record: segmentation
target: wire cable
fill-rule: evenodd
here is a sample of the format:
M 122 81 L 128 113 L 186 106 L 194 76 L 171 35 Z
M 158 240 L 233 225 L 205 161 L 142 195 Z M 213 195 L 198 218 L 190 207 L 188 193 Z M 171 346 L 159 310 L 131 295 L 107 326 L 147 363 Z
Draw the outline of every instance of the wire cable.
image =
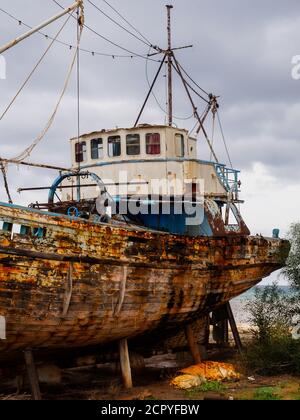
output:
M 168 112 L 163 107 L 159 101 L 156 95 L 152 89 L 152 91 L 151 93 L 154 98 L 157 105 L 160 109 L 165 115 L 168 115 Z M 150 90 L 151 84 L 149 79 L 148 66 L 148 60 L 146 62 L 145 69 L 146 79 Z M 191 115 L 187 117 L 178 117 L 173 115 L 173 118 L 177 120 L 188 120 L 192 118 L 193 118 L 194 114 Z M 150 53 L 150 48 L 149 51 Z
M 193 79 L 182 66 L 180 63 L 178 63 L 181 69 L 193 84 L 197 87 L 205 94 L 208 96 L 210 96 L 210 94 L 196 83 Z
M 68 86 L 72 73 L 78 53 L 82 32 L 83 26 L 81 26 L 80 34 L 78 38 L 77 44 L 77 48 L 75 52 L 68 70 L 67 74 L 62 91 L 59 98 L 54 110 L 45 126 L 43 130 L 33 142 L 30 146 L 26 148 L 23 152 L 13 159 L 13 160 L 21 162 L 25 160 L 32 152 L 44 137 L 49 130 L 52 125 L 54 121 L 60 105 Z
M 101 0 L 108 6 L 124 21 L 143 38 L 148 45 L 151 45 L 151 43 L 138 29 L 134 26 L 115 8 L 107 1 L 105 0 Z
M 198 92 L 188 83 L 186 79 L 184 79 L 185 84 L 201 99 L 208 104 L 210 104 L 210 102 L 206 99 Z M 182 77 L 179 70 L 174 64 L 173 62 L 172 65 L 174 69 L 181 79 L 181 77 Z M 178 65 L 179 67 L 179 62 Z M 175 59 L 175 56 L 174 57 Z
M 10 109 L 15 102 L 22 91 L 30 80 L 33 75 L 53 45 L 57 38 L 63 30 L 67 24 L 71 17 L 71 15 L 67 17 L 67 18 L 63 25 L 52 40 L 51 42 L 36 64 L 33 69 L 27 77 L 19 89 L 16 94 L 5 109 L 3 113 L 0 116 L 0 121 L 1 121 Z
M 151 46 L 152 48 L 152 44 L 147 42 L 143 39 L 136 35 L 132 32 L 127 29 L 102 10 L 95 4 L 90 0 L 87 0 L 91 5 L 103 15 L 119 27 L 132 36 L 136 39 L 143 43 L 144 45 Z
M 83 48 L 78 49 L 82 52 L 90 54 L 93 56 L 98 56 L 109 57 L 114 59 L 119 58 L 128 58 L 132 59 L 136 58 L 140 58 L 139 56 L 135 56 L 134 54 L 127 55 L 115 54 L 103 53 L 95 50 L 91 50 L 84 48 Z M 30 25 L 19 19 L 13 15 L 2 8 L 0 8 L 0 11 L 15 21 L 20 25 L 22 25 L 29 29 L 33 29 L 33 26 Z M 69 49 L 75 49 L 76 47 L 75 45 L 56 39 L 55 42 L 60 45 L 65 46 Z M 45 38 L 51 40 L 55 39 L 54 38 L 47 34 L 41 31 L 36 32 Z M 143 58 L 145 58 L 146 60 L 147 56 L 145 54 Z
M 222 137 L 226 152 L 231 168 L 232 169 L 233 169 L 233 165 L 229 151 L 223 128 L 220 117 L 218 110 L 217 113 L 217 117 L 219 124 Z
M 101 34 L 91 27 L 86 24 L 82 25 L 91 32 L 112 45 L 136 57 L 139 57 L 146 60 L 150 58 L 146 56 L 132 51 L 120 45 Z M 56 0 L 52 0 L 56 5 L 62 9 L 64 9 L 64 7 L 59 4 Z M 160 62 L 157 60 L 151 59 L 151 61 Z M 75 16 L 74 19 L 76 20 Z

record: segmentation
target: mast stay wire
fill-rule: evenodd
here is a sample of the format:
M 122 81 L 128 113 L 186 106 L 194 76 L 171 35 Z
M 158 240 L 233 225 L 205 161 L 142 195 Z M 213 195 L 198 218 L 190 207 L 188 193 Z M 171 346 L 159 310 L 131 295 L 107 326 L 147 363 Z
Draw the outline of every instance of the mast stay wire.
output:
M 216 113 L 220 129 L 222 138 L 223 140 L 224 145 L 227 156 L 228 159 L 231 167 L 231 169 L 233 169 L 233 165 L 229 150 L 226 139 L 223 128 L 221 120 L 219 113 L 219 111 L 216 112 Z
M 122 14 L 107 1 L 105 0 L 101 0 L 107 5 L 124 21 L 146 41 L 148 45 L 151 45 L 151 42 L 135 27 L 125 18 Z
M 23 161 L 30 156 L 32 152 L 44 137 L 49 130 L 52 125 L 54 121 L 60 105 L 63 98 L 67 89 L 72 73 L 78 53 L 82 34 L 83 28 L 83 13 L 81 16 L 82 20 L 81 21 L 79 34 L 77 42 L 77 47 L 74 54 L 70 65 L 67 74 L 62 91 L 59 98 L 54 110 L 49 119 L 46 125 L 42 131 L 29 147 L 28 147 L 20 154 L 12 159 L 19 162 Z
M 160 109 L 165 115 L 169 115 L 168 114 L 167 110 L 163 108 L 163 107 L 159 101 L 153 89 L 151 93 L 154 98 L 157 105 Z M 151 84 L 149 79 L 148 64 L 148 60 L 146 60 L 145 69 L 146 79 L 150 90 Z M 187 117 L 178 117 L 173 115 L 173 118 L 177 120 L 188 120 L 194 117 L 194 113 L 191 113 L 193 114 Z M 150 53 L 150 48 L 149 51 Z M 165 75 L 164 77 L 166 77 Z
M 146 60 L 150 58 L 146 56 L 132 51 L 122 46 L 111 40 L 103 35 L 102 35 L 94 29 L 86 24 L 82 25 L 91 32 L 96 35 L 100 38 L 122 50 L 134 56 L 139 57 Z M 64 9 L 56 0 L 52 0 L 56 5 L 62 9 Z M 153 59 L 151 59 L 149 60 L 155 61 L 157 61 Z M 74 20 L 75 19 L 77 18 L 73 16 Z
M 17 99 L 20 94 L 26 86 L 45 57 L 53 45 L 56 40 L 63 30 L 67 24 L 71 17 L 71 14 L 70 14 L 51 42 L 38 61 L 31 72 L 29 74 L 18 90 L 16 94 L 9 103 L 6 107 L 2 114 L 0 116 L 0 122 L 8 112 Z
M 216 115 L 217 117 L 217 118 L 220 130 L 226 153 L 231 169 L 233 169 L 233 165 L 232 161 L 228 147 L 221 120 L 219 111 L 217 109 L 214 116 L 214 120 Z M 201 87 L 188 73 L 178 61 L 178 64 L 180 68 L 192 83 L 197 87 L 204 93 L 209 96 L 211 96 L 208 92 Z
M 132 55 L 126 55 L 114 54 L 104 53 L 94 50 L 89 50 L 84 48 L 80 48 L 80 51 L 83 52 L 90 54 L 94 56 L 97 55 L 99 56 L 110 57 L 114 59 L 117 58 L 139 58 L 141 57 L 130 54 Z M 19 19 L 0 7 L 0 11 L 8 16 L 15 21 L 20 25 L 22 25 L 28 28 L 29 29 L 33 29 L 33 27 L 22 20 Z M 56 39 L 55 42 L 61 45 L 68 47 L 68 49 L 72 49 L 76 48 L 76 46 L 58 39 Z M 36 32 L 47 39 L 51 40 L 55 39 L 54 38 L 47 34 L 41 31 Z M 145 59 L 146 55 L 142 57 Z M 155 61 L 157 60 L 152 60 Z
M 145 45 L 153 47 L 152 46 L 152 44 L 147 41 L 146 41 L 127 29 L 102 10 L 94 3 L 90 0 L 87 0 L 89 4 L 90 4 L 103 15 L 108 19 L 111 21 L 126 32 L 141 42 Z
M 187 72 L 180 63 L 178 63 L 180 68 L 194 85 L 199 88 L 202 92 L 208 96 L 210 96 L 210 94 L 196 83 L 194 80 Z
M 173 58 L 175 62 L 175 66 L 173 62 L 172 61 L 172 65 L 179 75 L 181 79 L 187 94 L 190 100 L 194 113 L 194 114 L 198 121 L 204 134 L 206 140 L 211 151 L 212 155 L 217 163 L 219 162 L 210 140 L 204 127 L 199 114 L 196 106 L 194 102 L 190 91 L 189 90 L 190 85 L 189 85 L 184 77 L 178 64 L 178 62 L 173 52 Z M 204 101 L 208 103 L 210 103 L 208 101 Z M 200 96 L 202 95 L 197 95 Z

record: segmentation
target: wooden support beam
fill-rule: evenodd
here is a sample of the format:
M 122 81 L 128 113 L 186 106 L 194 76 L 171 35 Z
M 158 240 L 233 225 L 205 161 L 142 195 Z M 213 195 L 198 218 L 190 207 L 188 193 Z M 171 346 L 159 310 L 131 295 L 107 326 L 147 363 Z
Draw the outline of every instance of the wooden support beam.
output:
M 187 325 L 185 328 L 185 332 L 187 340 L 192 356 L 194 360 L 195 364 L 200 364 L 202 361 L 200 352 L 198 344 L 196 339 L 191 325 Z
M 120 362 L 120 363 L 123 381 L 124 385 L 126 389 L 130 389 L 133 387 L 131 370 L 129 353 L 128 348 L 128 344 L 127 339 L 123 339 L 119 341 Z
M 233 334 L 234 340 L 239 352 L 242 353 L 243 351 L 243 345 L 240 336 L 231 307 L 230 303 L 227 303 L 226 306 L 228 317 L 229 323 Z
M 34 361 L 33 354 L 31 349 L 27 349 L 24 353 L 25 362 L 27 370 L 30 387 L 31 388 L 32 398 L 35 400 L 41 400 L 41 396 L 39 383 L 38 376 L 36 368 Z

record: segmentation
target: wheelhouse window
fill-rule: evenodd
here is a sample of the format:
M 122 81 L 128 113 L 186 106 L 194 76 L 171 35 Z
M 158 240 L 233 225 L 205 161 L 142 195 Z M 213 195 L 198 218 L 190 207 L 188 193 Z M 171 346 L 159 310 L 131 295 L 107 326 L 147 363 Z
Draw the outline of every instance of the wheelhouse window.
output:
M 161 151 L 161 143 L 160 134 L 158 133 L 150 133 L 146 135 L 146 153 L 149 155 L 160 155 Z
M 183 157 L 185 156 L 185 152 L 184 137 L 182 134 L 176 134 L 175 137 L 175 149 L 176 157 Z
M 140 155 L 140 149 L 141 151 L 140 144 L 140 135 L 138 134 L 129 134 L 128 136 L 127 134 L 126 141 L 127 155 L 131 156 L 136 155 Z
M 85 162 L 87 159 L 87 151 L 86 142 L 77 142 L 75 145 L 75 159 L 77 163 Z
M 104 158 L 104 154 L 103 139 L 101 138 L 97 138 L 99 139 L 92 139 L 91 142 L 91 158 L 94 160 L 98 159 L 102 159 Z
M 121 156 L 121 137 L 119 136 L 112 136 L 108 138 L 108 153 L 109 157 L 116 157 Z

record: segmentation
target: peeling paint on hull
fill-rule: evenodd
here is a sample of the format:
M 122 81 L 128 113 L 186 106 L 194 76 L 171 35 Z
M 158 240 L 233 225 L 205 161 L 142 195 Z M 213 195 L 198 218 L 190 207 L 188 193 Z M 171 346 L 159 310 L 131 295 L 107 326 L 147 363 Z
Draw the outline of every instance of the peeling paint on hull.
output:
M 255 237 L 189 238 L 135 229 L 90 223 L 86 221 L 19 208 L 0 205 L 0 220 L 33 228 L 44 228 L 43 238 L 0 231 L 0 315 L 6 319 L 6 340 L 0 340 L 0 360 L 27 347 L 38 349 L 56 349 L 82 347 L 109 343 L 125 337 L 136 337 L 150 331 L 172 328 L 193 320 L 249 289 L 271 273 L 283 266 L 289 251 L 289 242 Z

